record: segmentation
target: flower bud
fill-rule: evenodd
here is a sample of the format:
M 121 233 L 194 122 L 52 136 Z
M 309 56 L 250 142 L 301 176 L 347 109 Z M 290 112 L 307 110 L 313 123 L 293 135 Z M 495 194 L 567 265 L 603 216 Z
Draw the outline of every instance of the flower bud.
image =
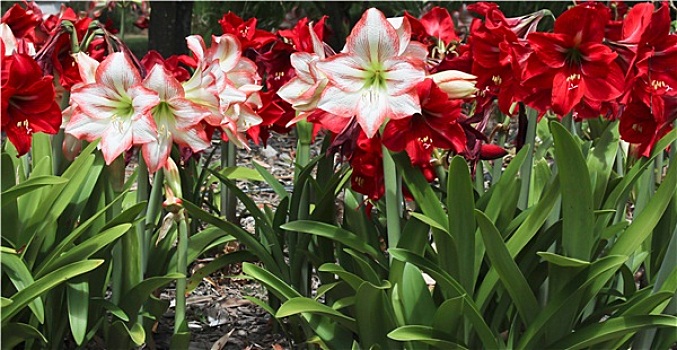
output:
M 476 82 L 476 76 L 456 70 L 449 70 L 436 73 L 429 76 L 438 86 L 442 90 L 446 92 L 450 99 L 460 99 L 474 97 L 474 95 L 477 90 L 475 86 Z
M 176 164 L 170 156 L 163 168 L 163 172 L 165 177 L 165 184 L 171 189 L 172 195 L 178 197 L 182 197 L 181 180 L 178 168 Z
M 485 160 L 491 160 L 501 158 L 509 153 L 503 148 L 497 145 L 491 144 L 482 144 L 480 152 L 480 159 Z
M 82 147 L 82 141 L 70 134 L 65 134 L 64 139 L 62 143 L 62 151 L 64 156 L 67 160 L 72 161 L 80 154 Z

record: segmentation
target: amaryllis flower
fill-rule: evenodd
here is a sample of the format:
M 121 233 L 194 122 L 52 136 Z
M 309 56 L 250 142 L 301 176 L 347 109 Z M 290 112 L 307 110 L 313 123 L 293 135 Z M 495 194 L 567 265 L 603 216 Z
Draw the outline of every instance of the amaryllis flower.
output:
M 677 120 L 677 97 L 663 96 L 654 99 L 655 104 L 651 108 L 642 102 L 636 101 L 631 102 L 624 110 L 620 120 L 619 129 L 621 137 L 624 141 L 634 144 L 633 153 L 642 156 L 649 157 L 656 142 L 672 130 L 674 121 Z
M 431 79 L 426 79 L 416 87 L 420 100 L 422 112 L 403 119 L 393 120 L 386 124 L 383 134 L 383 144 L 391 150 L 397 152 L 405 150 L 414 165 L 426 165 L 430 161 L 433 148 L 451 149 L 458 153 L 464 151 L 466 140 L 465 133 L 457 120 L 461 113 L 460 100 L 449 100 L 446 93 L 436 86 Z
M 204 121 L 210 125 L 221 128 L 222 138 L 233 142 L 239 147 L 246 147 L 246 132 L 249 127 L 260 124 L 262 120 L 254 111 L 262 106 L 259 92 L 262 88 L 254 62 L 242 56 L 242 48 L 240 42 L 235 36 L 227 34 L 218 37 L 213 36 L 209 50 L 200 36 L 188 36 L 187 42 L 198 63 L 195 73 L 188 82 L 184 83 L 184 87 L 187 99 L 211 110 L 211 114 Z
M 1 18 L 1 22 L 7 24 L 12 30 L 12 31 L 17 38 L 30 38 L 34 41 L 35 29 L 42 21 L 42 14 L 37 6 L 33 4 L 26 3 L 26 9 L 18 4 L 14 4 Z
M 525 85 L 543 89 L 551 89 L 552 109 L 556 114 L 562 116 L 572 111 L 584 98 L 596 102 L 610 101 L 620 96 L 624 85 L 623 74 L 615 61 L 617 54 L 602 43 L 604 36 L 604 29 L 609 17 L 609 10 L 602 5 L 581 4 L 565 12 L 556 20 L 553 33 L 530 33 L 527 39 L 534 52 L 528 60 L 524 76 Z M 597 115 L 577 115 L 581 118 L 597 117 Z
M 291 55 L 291 64 L 295 69 L 296 76 L 278 90 L 278 94 L 282 99 L 291 104 L 293 108 L 297 111 L 297 117 L 292 120 L 289 124 L 295 123 L 299 120 L 305 119 L 316 110 L 321 95 L 328 83 L 328 79 L 324 72 L 317 69 L 317 63 L 325 59 L 326 55 L 324 43 L 320 39 L 313 28 L 309 26 L 308 31 L 310 36 L 313 50 L 311 53 L 305 52 L 296 52 Z
M 361 129 L 358 136 L 354 142 L 356 143 L 350 159 L 350 163 L 353 170 L 351 177 L 351 185 L 352 189 L 367 196 L 370 199 L 375 201 L 381 198 L 385 192 L 385 188 L 383 176 L 383 164 L 381 140 L 379 136 L 369 138 Z
M 316 53 L 317 49 L 315 45 L 317 37 L 321 43 L 324 39 L 326 30 L 325 23 L 327 16 L 323 16 L 315 23 L 311 23 L 307 17 L 301 18 L 292 29 L 280 30 L 276 33 L 291 42 L 293 49 L 299 52 Z
M 150 50 L 141 60 L 140 63 L 145 67 L 146 71 L 150 71 L 158 63 L 171 72 L 174 78 L 181 82 L 187 81 L 192 76 L 186 68 L 196 68 L 197 64 L 194 59 L 186 55 L 173 55 L 166 59 L 164 59 L 160 53 L 154 50 Z
M 9 141 L 16 147 L 19 157 L 30 150 L 33 132 L 44 132 L 50 134 L 56 134 L 61 124 L 61 111 L 55 100 L 55 92 L 51 76 L 44 74 L 33 58 L 25 54 L 15 54 L 10 56 L 2 56 L 1 89 L 2 93 L 1 102 L 1 130 L 6 133 Z
M 101 150 L 108 165 L 117 157 L 135 144 L 140 145 L 156 140 L 157 134 L 156 125 L 149 113 L 160 101 L 157 93 L 142 86 L 141 76 L 129 59 L 122 53 L 117 52 L 110 55 L 96 68 L 96 82 L 73 89 L 71 98 L 78 106 L 66 128 L 66 132 L 84 140 L 91 141 L 102 139 L 98 146 Z
M 150 112 L 157 127 L 157 134 L 155 139 L 142 145 L 142 153 L 150 173 L 154 172 L 165 166 L 174 142 L 183 147 L 190 147 L 193 152 L 198 152 L 208 148 L 210 144 L 203 127 L 200 123 L 209 113 L 206 109 L 201 108 L 187 100 L 182 85 L 164 66 L 158 64 L 152 68 L 143 82 L 143 86 L 157 93 L 160 99 L 159 104 L 152 108 Z
M 218 21 L 222 29 L 224 34 L 230 34 L 236 36 L 242 44 L 242 51 L 249 48 L 258 49 L 276 39 L 275 35 L 270 32 L 256 28 L 257 22 L 257 18 L 251 18 L 245 21 L 240 17 L 230 11 Z
M 386 119 L 402 119 L 421 111 L 415 89 L 416 85 L 425 78 L 424 62 L 415 60 L 408 56 L 401 55 L 401 43 L 396 30 L 379 10 L 372 8 L 364 13 L 351 32 L 343 52 L 317 63 L 316 67 L 327 76 L 329 82 L 318 103 L 318 108 L 348 120 L 354 116 L 369 138 L 373 137 Z

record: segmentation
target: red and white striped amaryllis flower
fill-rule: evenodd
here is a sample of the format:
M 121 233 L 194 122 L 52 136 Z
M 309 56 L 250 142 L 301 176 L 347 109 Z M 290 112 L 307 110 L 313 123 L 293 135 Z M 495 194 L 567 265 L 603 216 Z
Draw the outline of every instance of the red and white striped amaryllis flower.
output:
M 198 152 L 210 147 L 210 142 L 200 122 L 209 115 L 209 111 L 194 104 L 186 99 L 184 89 L 180 83 L 164 66 L 156 64 L 150 71 L 142 83 L 144 87 L 159 94 L 160 102 L 149 111 L 157 127 L 157 137 L 153 140 L 142 145 L 142 153 L 150 174 L 164 167 L 168 160 L 174 141 L 181 146 L 190 147 L 193 152 Z
M 317 69 L 316 63 L 326 58 L 324 44 L 318 37 L 312 25 L 308 24 L 313 49 L 313 53 L 303 52 L 296 52 L 291 55 L 290 62 L 296 71 L 296 76 L 279 89 L 277 93 L 282 99 L 291 104 L 293 108 L 297 111 L 297 116 L 287 124 L 288 126 L 304 119 L 315 111 L 318 102 L 328 82 L 326 75 Z
M 235 35 L 225 34 L 219 37 L 213 36 L 211 45 L 208 49 L 201 37 L 195 35 L 187 37 L 188 46 L 199 63 L 196 72 L 190 80 L 184 84 L 187 99 L 207 107 L 211 112 L 205 120 L 208 124 L 220 128 L 223 132 L 222 137 L 233 142 L 239 147 L 246 147 L 246 139 L 245 132 L 252 126 L 261 123 L 262 119 L 254 111 L 262 106 L 259 92 L 262 87 L 254 62 L 242 56 L 241 44 Z
M 373 137 L 388 118 L 393 119 L 405 118 L 421 111 L 419 99 L 415 87 L 426 77 L 425 62 L 407 49 L 409 42 L 400 40 L 406 35 L 399 36 L 395 28 L 389 23 L 384 14 L 374 7 L 365 12 L 350 34 L 343 52 L 316 63 L 317 68 L 327 76 L 329 82 L 318 102 L 317 107 L 332 114 L 349 118 L 355 116 L 359 124 L 369 138 Z
M 74 88 L 71 94 L 71 98 L 78 106 L 66 128 L 66 132 L 80 139 L 90 141 L 101 140 L 98 147 L 102 152 L 106 163 L 110 164 L 114 159 L 134 145 L 139 145 L 154 141 L 157 137 L 157 129 L 154 121 L 150 114 L 151 109 L 160 103 L 160 99 L 157 93 L 142 86 L 142 79 L 137 69 L 124 54 L 119 52 L 110 54 L 96 69 L 95 82 Z

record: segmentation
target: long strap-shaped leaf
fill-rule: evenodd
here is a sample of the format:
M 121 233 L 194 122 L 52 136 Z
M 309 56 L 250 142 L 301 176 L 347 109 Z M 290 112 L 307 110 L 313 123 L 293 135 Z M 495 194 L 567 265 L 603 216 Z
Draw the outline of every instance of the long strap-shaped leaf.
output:
M 603 322 L 591 325 L 578 330 L 546 347 L 546 349 L 565 349 L 570 350 L 587 348 L 596 344 L 619 337 L 629 333 L 633 333 L 643 329 L 652 328 L 669 327 L 677 330 L 677 317 L 665 315 L 642 315 L 640 316 L 628 316 L 616 317 Z
M 94 269 L 103 263 L 103 260 L 86 260 L 67 265 L 54 271 L 37 280 L 32 284 L 18 292 L 12 296 L 12 303 L 2 309 L 2 324 L 5 325 L 9 320 L 34 299 L 58 285 L 73 277 L 86 273 Z
M 497 229 L 481 211 L 475 209 L 475 214 L 482 236 L 491 265 L 495 268 L 502 283 L 515 304 L 517 309 L 525 324 L 528 325 L 532 323 L 536 316 L 539 309 L 538 302 L 529 285 L 526 279 L 511 256 Z

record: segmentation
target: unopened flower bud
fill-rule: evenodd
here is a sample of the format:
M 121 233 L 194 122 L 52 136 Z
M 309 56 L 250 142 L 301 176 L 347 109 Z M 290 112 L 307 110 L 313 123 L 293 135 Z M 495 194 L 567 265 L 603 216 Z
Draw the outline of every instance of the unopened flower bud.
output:
M 178 168 L 176 164 L 171 157 L 168 158 L 163 170 L 165 178 L 165 183 L 172 191 L 174 196 L 178 197 L 182 197 L 181 180 Z
M 475 86 L 476 82 L 476 76 L 456 70 L 449 70 L 436 73 L 429 76 L 438 86 L 442 90 L 446 92 L 450 99 L 460 99 L 474 97 L 474 95 L 477 90 Z
M 480 159 L 485 160 L 491 160 L 501 158 L 505 156 L 508 152 L 503 148 L 497 145 L 491 144 L 482 144 L 480 152 Z
M 70 161 L 72 161 L 80 154 L 82 147 L 82 141 L 70 134 L 65 134 L 64 139 L 62 143 L 62 150 L 64 157 Z

